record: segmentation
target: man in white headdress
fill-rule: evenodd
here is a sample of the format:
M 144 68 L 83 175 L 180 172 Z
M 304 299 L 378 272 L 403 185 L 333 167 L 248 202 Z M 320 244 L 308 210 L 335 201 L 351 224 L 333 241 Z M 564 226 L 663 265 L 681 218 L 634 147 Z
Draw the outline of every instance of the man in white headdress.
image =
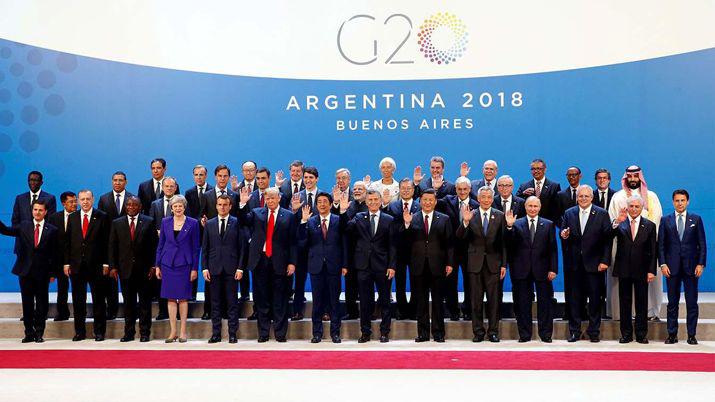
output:
M 634 194 L 639 194 L 644 203 L 641 215 L 655 224 L 657 234 L 662 214 L 662 208 L 657 195 L 652 191 L 648 190 L 641 167 L 632 164 L 626 170 L 621 181 L 623 189 L 615 193 L 608 209 L 611 219 L 617 219 L 620 211 L 627 208 L 627 199 Z M 657 274 L 656 279 L 649 283 L 648 292 L 648 319 L 652 321 L 659 321 L 659 315 L 663 299 L 663 280 L 661 270 L 656 270 Z M 607 301 L 606 312 L 614 319 L 619 320 L 618 278 L 612 276 L 612 265 L 607 270 Z M 613 252 L 615 256 L 616 248 L 614 244 Z

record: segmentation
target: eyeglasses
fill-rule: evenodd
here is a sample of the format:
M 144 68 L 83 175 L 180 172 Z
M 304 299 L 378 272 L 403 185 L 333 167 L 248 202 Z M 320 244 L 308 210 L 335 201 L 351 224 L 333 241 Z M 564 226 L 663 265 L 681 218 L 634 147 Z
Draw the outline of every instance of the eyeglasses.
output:
M 498 184 L 497 187 L 513 187 L 513 184 Z
M 531 167 L 531 170 L 534 171 L 540 171 L 546 169 L 543 167 Z

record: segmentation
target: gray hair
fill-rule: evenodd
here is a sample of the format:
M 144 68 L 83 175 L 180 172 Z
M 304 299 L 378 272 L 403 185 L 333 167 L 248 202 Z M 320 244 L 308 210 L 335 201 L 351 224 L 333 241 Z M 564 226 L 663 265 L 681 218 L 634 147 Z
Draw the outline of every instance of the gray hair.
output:
M 393 167 L 395 170 L 396 168 L 396 163 L 394 159 L 390 157 L 384 157 L 380 162 L 378 167 L 381 167 L 383 163 L 388 162 L 386 163 L 390 163 Z
M 280 196 L 280 190 L 276 187 L 270 187 L 265 190 L 264 191 L 264 197 L 270 195 Z
M 627 201 L 626 205 L 631 205 L 629 204 L 633 201 L 638 201 L 638 203 L 642 206 L 644 206 L 644 202 L 643 198 L 639 195 L 638 194 L 634 194 L 629 197 L 628 197 L 626 201 Z
M 346 168 L 341 168 L 337 170 L 335 174 L 336 174 L 336 176 L 342 173 L 346 173 L 350 178 L 351 176 L 351 172 Z
M 471 189 L 471 182 L 467 177 L 461 176 L 455 180 L 455 186 L 456 186 L 460 184 L 467 184 Z
M 441 164 L 443 168 L 445 166 L 445 162 L 443 157 L 439 156 L 433 156 L 432 158 L 431 156 L 430 162 L 436 162 Z
M 489 164 L 493 164 L 496 170 L 497 168 L 498 170 L 498 166 L 496 161 L 492 160 L 487 160 L 483 163 L 483 167 L 484 167 Z
M 360 180 L 353 182 L 353 188 L 355 188 L 357 186 L 361 186 L 366 188 L 365 182 L 361 180 Z
M 514 182 L 512 177 L 508 175 L 501 175 L 497 180 L 497 185 L 500 181 L 505 180 L 507 180 L 511 182 L 513 186 L 513 184 Z
M 207 174 L 208 174 L 207 168 L 203 165 L 199 164 L 193 167 L 192 172 L 193 173 L 198 169 L 203 169 L 206 175 Z
M 169 208 L 172 208 L 173 204 L 180 203 L 186 208 L 188 203 L 187 202 L 186 198 L 182 195 L 178 194 L 175 194 L 169 201 Z
M 579 185 L 577 189 L 577 194 L 578 194 L 583 190 L 584 190 L 589 193 L 590 193 L 591 197 L 593 197 L 593 189 L 590 185 L 586 184 L 582 184 L 584 185 Z
M 489 194 L 489 196 L 494 197 L 494 192 L 492 188 L 488 186 L 483 186 L 478 189 L 478 196 L 485 192 Z

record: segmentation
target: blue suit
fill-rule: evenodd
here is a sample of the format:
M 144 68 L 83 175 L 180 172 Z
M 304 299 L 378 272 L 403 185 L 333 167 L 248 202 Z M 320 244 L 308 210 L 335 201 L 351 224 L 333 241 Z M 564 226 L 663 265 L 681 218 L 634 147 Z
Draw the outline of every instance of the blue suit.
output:
M 212 324 L 212 335 L 220 337 L 221 331 L 221 321 L 222 301 L 227 307 L 229 336 L 235 335 L 238 330 L 238 320 L 239 316 L 237 294 L 237 282 L 235 278 L 236 269 L 242 269 L 243 232 L 238 222 L 237 218 L 229 215 L 226 219 L 224 234 L 220 235 L 221 218 L 218 216 L 207 221 L 204 230 L 202 241 L 202 269 L 210 273 L 211 316 Z
M 191 298 L 192 292 L 192 284 L 189 279 L 190 271 L 197 271 L 199 266 L 200 242 L 200 231 L 198 221 L 187 216 L 184 224 L 178 235 L 174 236 L 174 217 L 164 218 L 161 224 L 159 243 L 157 248 L 155 265 L 161 267 L 162 272 L 161 291 L 161 298 L 186 300 Z
M 348 267 L 347 237 L 344 232 L 346 216 L 328 215 L 329 222 L 325 239 L 321 227 L 322 218 L 317 214 L 310 217 L 307 222 L 300 224 L 298 230 L 298 238 L 301 249 L 307 252 L 307 270 L 310 274 L 313 294 L 313 303 L 312 320 L 314 337 L 322 338 L 323 331 L 322 312 L 329 311 L 331 320 L 330 331 L 331 337 L 340 336 L 341 316 L 339 298 L 341 290 L 341 278 L 342 268 Z
M 684 286 L 687 314 L 686 320 L 688 335 L 695 336 L 698 317 L 698 279 L 695 275 L 695 266 L 700 265 L 706 266 L 707 248 L 704 227 L 701 217 L 688 211 L 684 220 L 684 227 L 682 241 L 678 235 L 676 217 L 675 213 L 662 217 L 658 237 L 658 247 L 659 265 L 667 264 L 670 271 L 670 277 L 666 279 L 668 291 L 667 320 L 669 335 L 677 336 L 678 327 L 678 316 L 681 282 Z
M 406 294 L 407 272 L 407 268 L 410 262 L 410 253 L 411 245 L 407 237 L 404 232 L 400 232 L 395 235 L 395 241 L 397 250 L 396 261 L 396 272 L 394 276 L 396 300 L 399 315 L 396 319 L 405 319 L 414 315 L 414 304 L 412 297 L 408 303 Z M 403 215 L 404 200 L 400 199 L 391 202 L 380 210 L 394 217 L 394 225 L 399 228 L 399 226 L 404 224 Z M 410 207 L 410 214 L 415 213 L 421 209 L 419 199 L 414 199 Z
M 17 195 L 13 206 L 13 210 L 11 220 L 11 226 L 17 226 L 23 221 L 33 221 L 31 202 L 31 196 L 30 191 Z M 47 218 L 56 212 L 56 201 L 55 196 L 42 190 L 41 189 L 37 199 L 46 201 Z M 19 246 L 17 239 L 15 243 L 14 252 L 17 254 Z
M 303 249 L 298 249 L 298 259 L 296 265 L 293 304 L 293 313 L 302 315 L 304 311 L 305 297 L 305 286 L 308 274 L 307 265 L 307 251 Z M 316 187 L 311 198 L 311 202 L 309 203 L 307 190 L 304 189 L 299 192 L 300 200 L 303 204 L 309 205 L 312 213 L 316 213 L 315 205 L 317 200 L 317 196 L 321 191 Z M 299 209 L 293 213 L 296 215 L 296 221 L 299 222 L 302 220 L 302 210 Z

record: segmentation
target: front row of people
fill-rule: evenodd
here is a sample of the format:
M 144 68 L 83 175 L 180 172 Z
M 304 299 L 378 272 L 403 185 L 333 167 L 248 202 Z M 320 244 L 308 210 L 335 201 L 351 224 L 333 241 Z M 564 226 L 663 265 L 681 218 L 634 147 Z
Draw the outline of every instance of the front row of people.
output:
M 348 215 L 350 203 L 346 195 L 335 201 L 329 193 L 317 193 L 314 210 L 307 204 L 294 213 L 280 206 L 281 194 L 276 187 L 263 191 L 264 206 L 250 209 L 251 192 L 240 190 L 237 210 L 228 194 L 216 197 L 217 216 L 207 221 L 201 235 L 199 222 L 185 215 L 186 199 L 176 194 L 168 204 L 174 214 L 155 226 L 152 218 L 141 213 L 141 201 L 132 195 L 126 199 L 127 214 L 111 222 L 103 212 L 93 208 L 93 194 L 88 190 L 79 191 L 80 210 L 70 215 L 61 248 L 56 227 L 46 222 L 47 202 L 41 199 L 32 202 L 32 219 L 9 228 L 0 221 L 0 234 L 17 237 L 17 260 L 12 272 L 20 277 L 26 342 L 42 342 L 48 306 L 48 278 L 63 274 L 72 281 L 76 341 L 85 339 L 86 293 L 89 284 L 94 304 L 94 337 L 98 342 L 105 338 L 106 320 L 102 304 L 106 275 L 120 281 L 125 305 L 125 330 L 121 342 L 134 341 L 137 318 L 142 343 L 150 340 L 152 278 L 161 279 L 161 296 L 169 301 L 170 334 L 165 342 L 185 342 L 188 305 L 201 260 L 202 275 L 212 289 L 212 343 L 221 341 L 221 303 L 227 305 L 229 342 L 237 342 L 238 324 L 237 284 L 245 270 L 252 271 L 259 342 L 267 342 L 272 325 L 276 342 L 287 341 L 289 281 L 294 272 L 299 249 L 306 253 L 313 292 L 313 344 L 323 340 L 322 312 L 330 312 L 330 336 L 333 343 L 341 343 L 339 301 L 342 278 L 350 265 L 357 271 L 360 297 L 360 343 L 371 341 L 371 319 L 377 290 L 381 314 L 380 341 L 388 343 L 391 325 L 390 289 L 395 270 L 398 243 L 408 247 L 411 284 L 417 319 L 417 342 L 444 342 L 443 291 L 445 282 L 461 265 L 472 313 L 473 342 L 499 342 L 500 283 L 510 268 L 520 343 L 532 340 L 532 296 L 536 292 L 538 335 L 543 342 L 553 342 L 552 282 L 558 274 L 556 232 L 562 239 L 564 275 L 570 276 L 569 343 L 582 339 L 581 320 L 585 314 L 589 322 L 586 332 L 592 343 L 600 340 L 602 274 L 611 264 L 613 245 L 616 249 L 612 275 L 619 278 L 621 344 L 634 340 L 631 308 L 635 306 L 635 341 L 647 344 L 647 285 L 656 275 L 656 259 L 668 283 L 668 343 L 677 343 L 678 309 L 681 283 L 686 289 L 688 343 L 696 344 L 697 284 L 705 266 L 706 248 L 702 218 L 686 211 L 690 196 L 684 189 L 673 192 L 675 213 L 662 218 L 659 234 L 654 223 L 641 216 L 644 201 L 637 195 L 631 196 L 616 220 L 610 220 L 607 211 L 592 204 L 593 190 L 584 184 L 577 189 L 577 205 L 567 210 L 559 225 L 539 215 L 542 203 L 533 195 L 525 201 L 526 216 L 518 219 L 509 210 L 505 214 L 492 207 L 494 191 L 485 185 L 477 190 L 477 208 L 458 199 L 452 215 L 439 212 L 449 200 L 438 200 L 433 188 L 421 192 L 418 211 L 411 212 L 409 206 L 397 213 L 385 207 L 382 195 L 374 190 L 367 191 L 367 211 Z M 58 260 L 63 262 L 63 273 L 53 272 Z M 485 308 L 488 321 L 486 332 L 483 324 Z M 177 330 L 177 310 L 181 319 Z

